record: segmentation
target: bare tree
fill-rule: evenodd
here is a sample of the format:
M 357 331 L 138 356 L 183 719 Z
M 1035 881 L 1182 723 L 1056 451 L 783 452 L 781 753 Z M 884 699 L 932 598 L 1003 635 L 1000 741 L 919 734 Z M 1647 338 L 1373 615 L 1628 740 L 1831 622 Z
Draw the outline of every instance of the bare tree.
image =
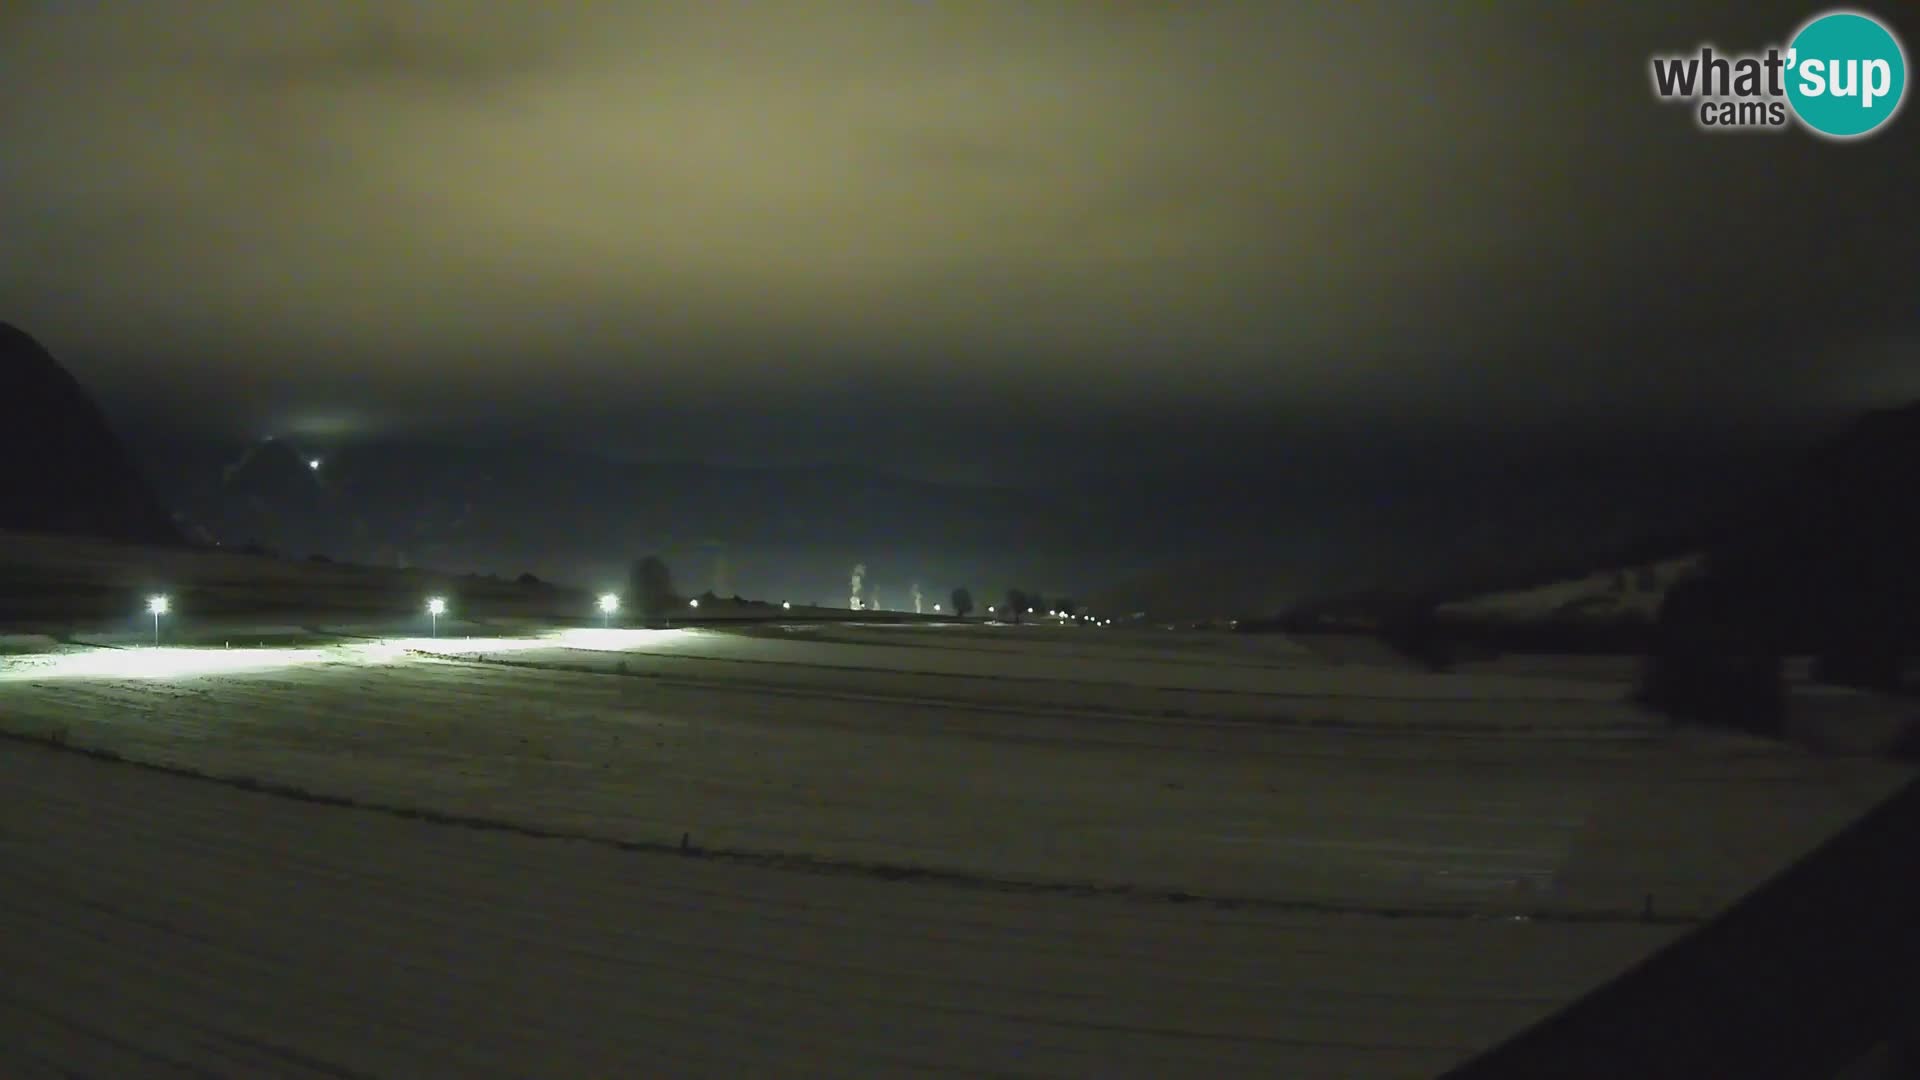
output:
M 664 561 L 657 556 L 650 555 L 633 563 L 629 577 L 629 593 L 643 617 L 651 619 L 665 616 L 672 607 L 674 598 L 669 570 Z

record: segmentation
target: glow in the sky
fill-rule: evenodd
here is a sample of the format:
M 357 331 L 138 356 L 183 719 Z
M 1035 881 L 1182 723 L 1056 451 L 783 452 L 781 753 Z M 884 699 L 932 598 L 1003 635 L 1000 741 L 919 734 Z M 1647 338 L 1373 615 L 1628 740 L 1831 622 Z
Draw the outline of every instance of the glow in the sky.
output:
M 796 398 L 838 402 L 853 385 L 920 392 L 914 442 L 965 403 L 1037 418 L 1146 415 L 1137 433 L 1243 406 L 1258 420 L 1380 422 L 1452 409 L 1513 424 L 1665 402 L 1684 416 L 1802 399 L 1787 391 L 1911 377 L 1911 357 L 1849 354 L 1850 373 L 1807 360 L 1807 344 L 1915 329 L 1909 274 L 1918 182 L 1898 128 L 1854 152 L 1701 136 L 1634 86 L 1611 94 L 1684 24 L 1753 44 L 1789 29 L 1765 4 L 1580 5 L 1140 3 L 535 4 L 503 1 L 25 4 L 0 2 L 0 70 L 17 92 L 0 109 L 0 314 L 34 332 L 102 389 L 315 436 L 450 418 L 578 433 L 584 412 L 624 431 L 643 407 L 678 416 L 696 401 L 790 417 Z M 1781 264 L 1820 267 L 1803 282 L 1773 270 Z M 1699 183 L 1699 177 L 1764 177 L 1765 183 Z

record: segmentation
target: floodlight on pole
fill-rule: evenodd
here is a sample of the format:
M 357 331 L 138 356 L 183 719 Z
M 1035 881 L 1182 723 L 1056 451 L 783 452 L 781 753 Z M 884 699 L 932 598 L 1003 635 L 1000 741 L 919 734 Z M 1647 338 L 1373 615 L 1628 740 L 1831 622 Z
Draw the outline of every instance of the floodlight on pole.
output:
M 154 595 L 149 598 L 147 604 L 147 611 L 152 615 L 154 631 L 154 643 L 157 647 L 160 642 L 160 618 L 169 612 L 170 606 L 169 599 L 164 595 Z
M 431 632 L 432 636 L 437 637 L 437 619 L 448 610 L 446 602 L 442 597 L 433 597 L 428 600 L 427 611 L 430 617 Z
M 603 615 L 603 628 L 610 625 L 610 617 L 619 608 L 619 597 L 611 592 L 600 596 L 598 603 L 599 608 Z

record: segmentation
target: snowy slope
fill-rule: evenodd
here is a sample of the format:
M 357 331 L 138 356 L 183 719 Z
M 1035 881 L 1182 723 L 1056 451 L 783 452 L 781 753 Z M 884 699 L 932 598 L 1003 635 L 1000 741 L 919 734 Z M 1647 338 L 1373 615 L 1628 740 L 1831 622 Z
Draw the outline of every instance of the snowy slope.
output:
M 1467 619 L 1522 621 L 1634 618 L 1652 620 L 1667 589 L 1700 565 L 1696 556 L 1641 565 L 1606 569 L 1580 577 L 1519 589 L 1488 593 L 1442 604 L 1436 609 L 1439 615 Z

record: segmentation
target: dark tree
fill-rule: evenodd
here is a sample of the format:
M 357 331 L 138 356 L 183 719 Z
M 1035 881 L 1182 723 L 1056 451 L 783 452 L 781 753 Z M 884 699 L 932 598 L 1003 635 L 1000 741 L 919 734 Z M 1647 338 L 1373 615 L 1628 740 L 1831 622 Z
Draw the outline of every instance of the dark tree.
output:
M 664 617 L 674 606 L 674 596 L 668 567 L 658 556 L 649 556 L 635 562 L 630 571 L 628 590 L 642 617 L 652 619 Z
M 1020 623 L 1027 608 L 1030 604 L 1031 600 L 1024 591 L 1017 589 L 1009 589 L 1006 594 L 1005 601 L 1005 611 L 1010 614 L 1012 623 Z
M 974 601 L 969 589 L 963 586 L 953 589 L 950 598 L 954 612 L 962 618 L 967 617 L 974 609 Z
M 540 578 L 530 572 L 524 572 L 517 578 L 517 583 L 523 586 L 536 586 L 542 583 Z
M 1759 582 L 1742 576 L 1711 572 L 1673 585 L 1662 602 L 1641 699 L 1678 721 L 1736 729 L 1763 735 L 1779 735 L 1785 720 L 1785 691 L 1778 605 L 1770 603 Z

